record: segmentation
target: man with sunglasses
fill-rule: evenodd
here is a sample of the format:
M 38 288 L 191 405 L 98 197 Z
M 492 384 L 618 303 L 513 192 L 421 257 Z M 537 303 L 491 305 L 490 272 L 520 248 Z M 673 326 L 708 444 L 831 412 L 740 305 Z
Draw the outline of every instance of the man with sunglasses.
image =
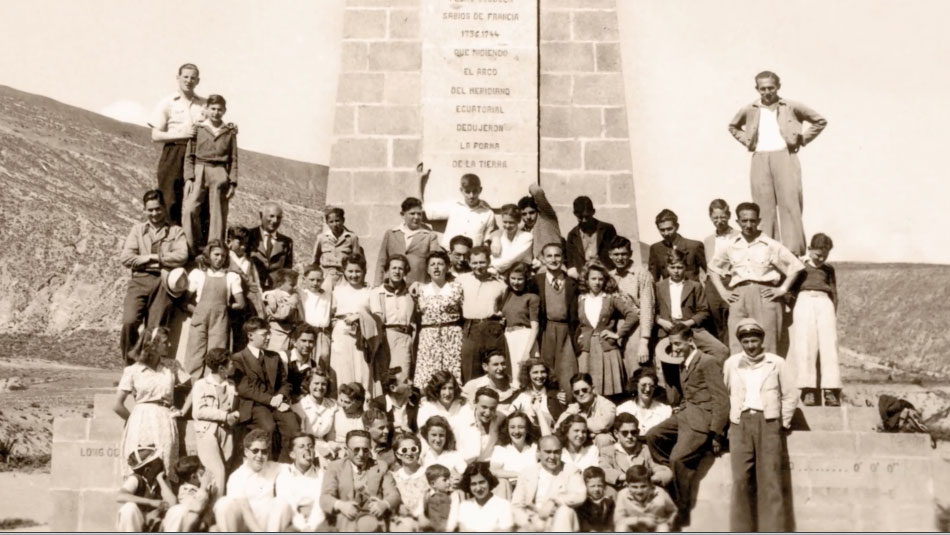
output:
M 563 412 L 554 426 L 556 427 L 571 414 L 580 414 L 586 418 L 589 431 L 594 438 L 594 444 L 599 448 L 604 448 L 613 444 L 613 439 L 610 434 L 616 415 L 616 405 L 604 396 L 597 394 L 594 390 L 592 377 L 587 373 L 576 373 L 571 378 L 569 383 L 574 400 Z
M 375 461 L 372 456 L 372 441 L 368 432 L 361 429 L 348 431 L 346 438 L 345 458 L 331 462 L 324 476 L 320 505 L 338 531 L 347 532 L 387 531 L 391 514 L 399 508 L 401 497 L 385 461 Z
M 639 422 L 633 414 L 623 412 L 617 415 L 613 427 L 613 433 L 617 442 L 612 446 L 600 449 L 600 457 L 599 466 L 604 470 L 607 483 L 619 490 L 624 486 L 626 472 L 631 466 L 638 465 L 645 466 L 652 474 L 651 479 L 655 484 L 665 487 L 669 485 L 673 476 L 671 469 L 654 461 L 648 447 L 640 439 Z
M 266 532 L 282 531 L 290 524 L 293 512 L 288 504 L 276 497 L 276 479 L 282 468 L 279 463 L 269 460 L 272 440 L 270 434 L 260 429 L 253 429 L 245 437 L 243 442 L 245 450 L 243 464 L 228 478 L 225 495 L 218 500 L 214 507 L 214 511 L 218 531 L 223 532 L 247 531 L 254 532 Z
M 575 466 L 562 462 L 563 445 L 556 435 L 547 435 L 541 439 L 538 445 L 538 463 L 530 466 L 519 475 L 511 501 L 514 520 L 520 531 L 539 531 L 572 532 L 578 530 L 578 518 L 573 508 L 582 504 L 586 498 L 586 486 L 580 470 Z
M 729 396 L 723 381 L 722 367 L 716 358 L 700 352 L 694 343 L 692 329 L 684 324 L 677 324 L 670 331 L 668 336 L 672 353 L 661 352 L 657 355 L 660 361 L 677 366 L 679 370 L 679 382 L 668 388 L 671 404 L 674 408 L 672 416 L 651 429 L 646 436 L 646 441 L 655 461 L 671 467 L 673 476 L 672 486 L 673 496 L 679 510 L 677 517 L 680 527 L 689 525 L 693 479 L 699 462 L 711 448 L 714 455 L 720 452 L 729 414 Z

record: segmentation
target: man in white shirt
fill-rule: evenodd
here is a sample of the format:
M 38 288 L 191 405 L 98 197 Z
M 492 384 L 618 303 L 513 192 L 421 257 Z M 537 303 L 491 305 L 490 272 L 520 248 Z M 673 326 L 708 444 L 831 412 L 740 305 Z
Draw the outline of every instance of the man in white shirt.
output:
M 215 503 L 214 510 L 218 531 L 223 532 L 248 531 L 253 532 L 266 532 L 283 531 L 290 523 L 292 512 L 288 505 L 275 496 L 276 480 L 281 470 L 281 464 L 269 460 L 271 438 L 270 434 L 259 429 L 253 429 L 244 438 L 244 463 L 229 477 L 225 495 Z
M 187 141 L 197 136 L 197 123 L 203 119 L 206 99 L 195 94 L 194 90 L 199 82 L 199 70 L 194 64 L 188 63 L 179 67 L 177 76 L 178 90 L 164 99 L 159 103 L 149 124 L 152 129 L 152 142 L 164 144 L 158 165 L 158 189 L 161 190 L 166 201 L 170 221 L 177 226 L 181 224 L 184 182 L 184 165 Z
M 755 75 L 756 89 L 761 99 L 741 109 L 729 123 L 729 132 L 753 154 L 751 166 L 751 187 L 753 199 L 762 209 L 762 231 L 766 236 L 777 239 L 797 256 L 805 255 L 805 236 L 802 223 L 802 190 L 801 167 L 796 152 L 815 139 L 827 125 L 826 119 L 805 105 L 780 98 L 777 91 L 781 88 L 779 76 L 768 70 Z M 809 123 L 808 129 L 803 132 L 803 121 Z M 780 233 L 775 232 L 777 214 Z
M 293 512 L 292 524 L 299 532 L 314 531 L 326 531 L 325 520 L 325 514 L 319 504 L 324 474 L 314 454 L 315 441 L 313 436 L 307 433 L 301 433 L 293 438 L 290 456 L 293 463 L 280 465 L 282 469 L 278 474 L 276 480 L 276 497 L 289 505 Z
M 471 410 L 463 410 L 450 422 L 456 435 L 457 449 L 467 464 L 474 461 L 489 461 L 492 451 L 498 440 L 498 430 L 504 416 L 497 411 L 499 400 L 498 392 L 484 385 L 475 392 Z
M 489 241 L 489 237 L 495 226 L 495 216 L 489 205 L 479 198 L 482 189 L 479 176 L 473 174 L 464 174 L 460 180 L 460 191 L 463 197 L 463 201 L 442 202 L 442 203 L 426 201 L 424 205 L 427 216 L 431 219 L 446 219 L 446 227 L 440 241 L 441 247 L 446 251 L 450 250 L 450 242 L 453 237 L 460 235 L 469 237 L 473 242 L 474 246 L 482 245 Z M 428 175 L 424 175 L 424 182 L 428 180 Z
M 786 434 L 790 430 L 792 418 L 798 402 L 798 392 L 792 370 L 781 357 L 764 351 L 763 340 L 767 333 L 754 319 L 746 318 L 739 323 L 736 334 L 744 350 L 730 357 L 724 365 L 724 382 L 730 393 L 730 420 L 729 441 L 733 480 L 730 519 L 731 531 L 788 531 L 788 504 L 783 491 L 783 460 L 786 450 Z
M 586 488 L 581 472 L 577 468 L 562 461 L 563 446 L 557 436 L 549 435 L 542 438 L 539 443 L 538 454 L 539 463 L 530 467 L 520 474 L 512 498 L 512 506 L 515 525 L 522 531 L 542 531 L 571 532 L 578 530 L 578 518 L 573 508 L 583 503 L 586 498 Z
M 463 289 L 462 315 L 464 319 L 463 332 L 463 343 L 461 351 L 461 371 L 463 384 L 484 373 L 480 364 L 483 355 L 497 352 L 508 356 L 505 328 L 501 321 L 501 301 L 507 289 L 507 285 L 494 277 L 488 272 L 491 250 L 484 246 L 476 246 L 471 250 L 470 259 L 472 272 L 463 274 L 456 279 Z

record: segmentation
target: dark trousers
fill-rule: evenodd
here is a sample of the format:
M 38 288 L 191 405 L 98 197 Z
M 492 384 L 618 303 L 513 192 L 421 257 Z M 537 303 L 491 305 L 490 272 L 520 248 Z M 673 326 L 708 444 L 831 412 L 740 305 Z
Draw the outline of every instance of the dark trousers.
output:
M 679 414 L 674 414 L 649 430 L 646 436 L 646 441 L 653 457 L 657 462 L 668 465 L 673 473 L 672 489 L 674 500 L 679 510 L 681 519 L 688 521 L 691 507 L 692 485 L 699 462 L 710 449 L 711 434 L 692 430 L 684 419 L 679 418 Z
M 511 373 L 506 341 L 504 336 L 505 328 L 499 321 L 481 321 L 465 320 L 463 328 L 463 343 L 461 351 L 461 371 L 463 384 L 484 374 L 481 364 L 481 360 L 484 355 L 495 353 L 500 353 L 504 354 L 508 363 L 509 373 Z
M 724 300 L 719 294 L 711 279 L 707 277 L 705 292 L 709 313 L 709 318 L 706 322 L 712 328 L 711 332 L 728 348 L 730 335 L 728 327 L 729 303 Z
M 120 344 L 122 354 L 127 365 L 134 362 L 135 356 L 140 349 L 141 341 L 137 330 L 144 320 L 146 326 L 145 335 L 151 332 L 154 328 L 165 325 L 171 301 L 160 275 L 145 273 L 133 273 L 129 283 L 123 306 L 122 326 Z
M 756 532 L 779 532 L 788 530 L 788 505 L 783 490 L 783 476 L 782 469 L 785 446 L 779 418 L 766 420 L 762 412 L 745 411 L 741 416 L 739 425 L 732 425 L 729 431 L 729 439 L 733 487 L 730 516 L 730 531 Z
M 252 429 L 261 429 L 273 435 L 275 428 L 280 434 L 280 449 L 279 454 L 275 451 L 273 457 L 280 462 L 287 463 L 292 462 L 289 456 L 292 446 L 291 442 L 299 429 L 296 417 L 292 411 L 280 412 L 271 407 L 255 403 L 252 408 L 248 427 Z M 289 403 L 289 399 L 284 401 Z
M 181 225 L 183 201 L 184 175 L 184 162 L 186 154 L 187 140 L 178 141 L 165 143 L 158 163 L 157 176 L 158 189 L 162 192 L 169 214 L 169 223 L 176 225 Z

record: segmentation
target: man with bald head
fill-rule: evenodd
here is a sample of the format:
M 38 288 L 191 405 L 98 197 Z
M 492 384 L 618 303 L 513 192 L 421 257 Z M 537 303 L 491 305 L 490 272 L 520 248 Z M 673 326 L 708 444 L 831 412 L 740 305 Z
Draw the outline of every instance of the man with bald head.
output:
M 541 439 L 538 445 L 538 463 L 528 467 L 519 476 L 512 498 L 512 506 L 515 525 L 522 531 L 543 531 L 572 532 L 578 530 L 578 518 L 573 508 L 582 504 L 586 498 L 586 487 L 580 470 L 573 465 L 564 463 L 562 459 L 563 444 L 556 435 L 547 435 Z
M 282 210 L 276 202 L 266 202 L 260 212 L 260 226 L 249 231 L 247 250 L 258 271 L 263 291 L 273 288 L 270 275 L 274 270 L 284 268 L 293 269 L 293 240 L 289 237 L 278 232 L 282 219 Z

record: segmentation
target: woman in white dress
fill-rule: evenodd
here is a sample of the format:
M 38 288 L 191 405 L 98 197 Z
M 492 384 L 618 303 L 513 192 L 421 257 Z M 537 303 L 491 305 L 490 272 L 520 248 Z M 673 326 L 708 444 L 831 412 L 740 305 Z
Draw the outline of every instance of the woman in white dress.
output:
M 628 413 L 634 415 L 639 422 L 639 431 L 641 437 L 646 435 L 647 431 L 672 415 L 672 408 L 667 404 L 653 398 L 658 382 L 657 373 L 649 368 L 640 368 L 632 375 L 628 388 L 636 393 L 634 398 L 621 404 L 617 408 L 617 413 Z
M 513 490 L 519 475 L 530 466 L 537 463 L 537 433 L 528 416 L 523 412 L 517 411 L 509 414 L 502 423 L 498 435 L 498 443 L 494 447 L 491 455 L 490 462 L 492 473 L 498 478 L 507 482 L 507 492 Z
M 599 450 L 593 443 L 585 417 L 578 414 L 572 414 L 565 417 L 558 427 L 558 434 L 564 446 L 562 453 L 562 459 L 564 463 L 573 465 L 581 471 L 591 466 L 597 466 L 599 462 Z
M 366 265 L 365 258 L 361 255 L 355 254 L 344 258 L 344 280 L 333 289 L 333 327 L 330 354 L 330 365 L 336 375 L 336 383 L 340 385 L 358 381 L 367 392 L 374 392 L 372 370 L 369 361 L 373 354 L 373 341 L 377 334 L 375 321 L 370 311 L 370 290 L 364 283 Z
M 488 463 L 484 462 L 473 462 L 464 472 L 458 487 L 469 497 L 460 504 L 458 512 L 458 531 L 463 532 L 512 532 L 514 525 L 511 504 L 507 499 L 497 496 L 493 491 L 498 484 L 498 479 L 493 475 Z

